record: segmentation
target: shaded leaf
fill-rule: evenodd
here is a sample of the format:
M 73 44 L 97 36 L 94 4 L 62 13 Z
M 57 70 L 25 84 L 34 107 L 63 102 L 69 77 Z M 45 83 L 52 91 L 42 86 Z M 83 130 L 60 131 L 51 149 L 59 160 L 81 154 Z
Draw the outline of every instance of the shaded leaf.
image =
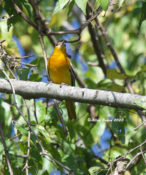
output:
M 40 78 L 42 77 L 37 74 L 31 74 L 29 80 L 32 81 L 41 81 L 42 78 Z

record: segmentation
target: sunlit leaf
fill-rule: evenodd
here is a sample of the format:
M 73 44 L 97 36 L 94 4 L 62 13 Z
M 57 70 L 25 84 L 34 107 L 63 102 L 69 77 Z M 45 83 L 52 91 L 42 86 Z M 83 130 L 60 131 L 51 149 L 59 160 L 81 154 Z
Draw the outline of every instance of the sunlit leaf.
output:
M 82 10 L 85 15 L 86 13 L 86 7 L 88 0 L 75 0 L 77 6 Z
M 53 14 L 54 15 L 55 14 L 64 8 L 65 6 L 69 1 L 70 0 L 58 0 L 55 7 Z
M 89 168 L 89 170 L 88 170 L 90 174 L 91 175 L 106 175 L 106 171 L 105 168 L 101 168 L 100 166 L 97 166 Z
M 109 3 L 109 0 L 95 0 L 99 2 L 103 9 L 104 10 L 106 11 L 108 7 Z
M 145 102 L 143 98 L 139 98 L 135 100 L 134 103 L 135 104 L 142 108 L 146 109 L 146 99 Z
M 120 79 L 124 80 L 125 79 L 130 77 L 122 73 L 117 72 L 117 70 L 115 69 L 107 69 L 107 78 L 112 79 Z
M 141 11 L 141 18 L 139 22 L 139 29 L 142 23 L 146 18 L 146 9 L 145 11 L 146 7 L 146 1 L 143 1 Z

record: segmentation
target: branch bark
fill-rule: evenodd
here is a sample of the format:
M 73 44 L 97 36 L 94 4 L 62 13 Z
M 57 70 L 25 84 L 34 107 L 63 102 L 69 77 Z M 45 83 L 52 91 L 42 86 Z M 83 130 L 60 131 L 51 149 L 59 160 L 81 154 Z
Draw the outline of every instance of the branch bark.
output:
M 93 23 L 89 23 L 88 28 L 91 38 L 91 39 L 95 53 L 96 53 L 97 59 L 99 63 L 99 65 L 101 68 L 104 74 L 106 75 L 106 67 L 104 61 L 104 55 L 103 50 L 102 50 L 100 45 L 101 45 L 99 38 L 98 40 L 97 32 L 95 30 L 93 25 L 91 24 Z M 92 12 L 88 4 L 87 3 L 87 8 L 86 12 L 87 12 L 86 18 L 87 20 L 91 18 L 92 14 Z
M 137 94 L 122 93 L 100 90 L 94 90 L 85 88 L 81 88 L 64 85 L 59 85 L 51 83 L 36 82 L 24 81 L 20 80 L 10 79 L 13 86 L 15 90 L 15 93 L 22 96 L 27 99 L 44 97 L 49 98 L 53 98 L 61 100 L 68 100 L 80 102 L 93 104 L 97 104 L 115 107 L 124 108 L 134 109 L 138 110 L 142 110 L 142 108 L 134 103 L 137 100 L 141 101 L 141 103 L 146 103 L 146 96 L 136 95 Z M 0 79 L 0 92 L 7 93 L 13 93 L 11 86 L 8 80 L 4 79 Z

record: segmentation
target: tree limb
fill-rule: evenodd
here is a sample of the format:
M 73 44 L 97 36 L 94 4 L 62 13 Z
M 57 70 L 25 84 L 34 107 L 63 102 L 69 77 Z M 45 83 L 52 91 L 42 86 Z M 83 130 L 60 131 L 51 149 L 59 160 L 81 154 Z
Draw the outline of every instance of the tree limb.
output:
M 15 90 L 15 93 L 22 96 L 27 99 L 44 97 L 49 98 L 53 98 L 63 100 L 70 100 L 80 102 L 93 104 L 97 104 L 115 107 L 132 109 L 141 110 L 142 108 L 134 103 L 136 100 L 140 100 L 142 104 L 146 102 L 146 96 L 136 95 L 137 94 L 122 93 L 100 90 L 94 90 L 85 88 L 81 88 L 64 85 L 59 85 L 51 83 L 45 84 L 47 83 L 39 82 L 34 82 L 26 81 L 11 79 L 11 83 L 12 83 Z M 13 92 L 10 84 L 8 80 L 4 79 L 0 79 L 0 92 L 7 93 L 11 93 Z
M 88 28 L 91 38 L 91 39 L 95 53 L 96 53 L 97 59 L 99 63 L 99 65 L 101 68 L 104 74 L 106 75 L 106 66 L 103 59 L 104 59 L 104 55 L 103 50 L 102 50 L 100 45 L 102 44 L 99 42 L 101 40 L 98 40 L 97 32 L 95 30 L 93 25 L 91 24 L 93 23 L 89 23 Z M 86 18 L 87 20 L 91 18 L 92 14 L 92 12 L 88 4 L 87 3 L 87 8 L 86 12 L 87 12 Z

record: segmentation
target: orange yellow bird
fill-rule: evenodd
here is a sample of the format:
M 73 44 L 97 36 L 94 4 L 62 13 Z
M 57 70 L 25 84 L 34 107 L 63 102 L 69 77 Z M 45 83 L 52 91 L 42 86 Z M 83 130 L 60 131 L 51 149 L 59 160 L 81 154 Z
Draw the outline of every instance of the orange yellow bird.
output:
M 71 64 L 66 52 L 66 49 L 64 41 L 59 41 L 61 42 L 58 42 L 54 49 L 54 50 L 51 56 L 48 60 L 48 70 L 50 78 L 53 83 L 59 84 L 64 83 L 69 85 L 74 86 L 74 78 L 71 66 Z M 74 103 L 70 101 L 66 100 L 66 106 L 68 114 L 70 120 L 75 119 L 76 119 L 76 115 Z

